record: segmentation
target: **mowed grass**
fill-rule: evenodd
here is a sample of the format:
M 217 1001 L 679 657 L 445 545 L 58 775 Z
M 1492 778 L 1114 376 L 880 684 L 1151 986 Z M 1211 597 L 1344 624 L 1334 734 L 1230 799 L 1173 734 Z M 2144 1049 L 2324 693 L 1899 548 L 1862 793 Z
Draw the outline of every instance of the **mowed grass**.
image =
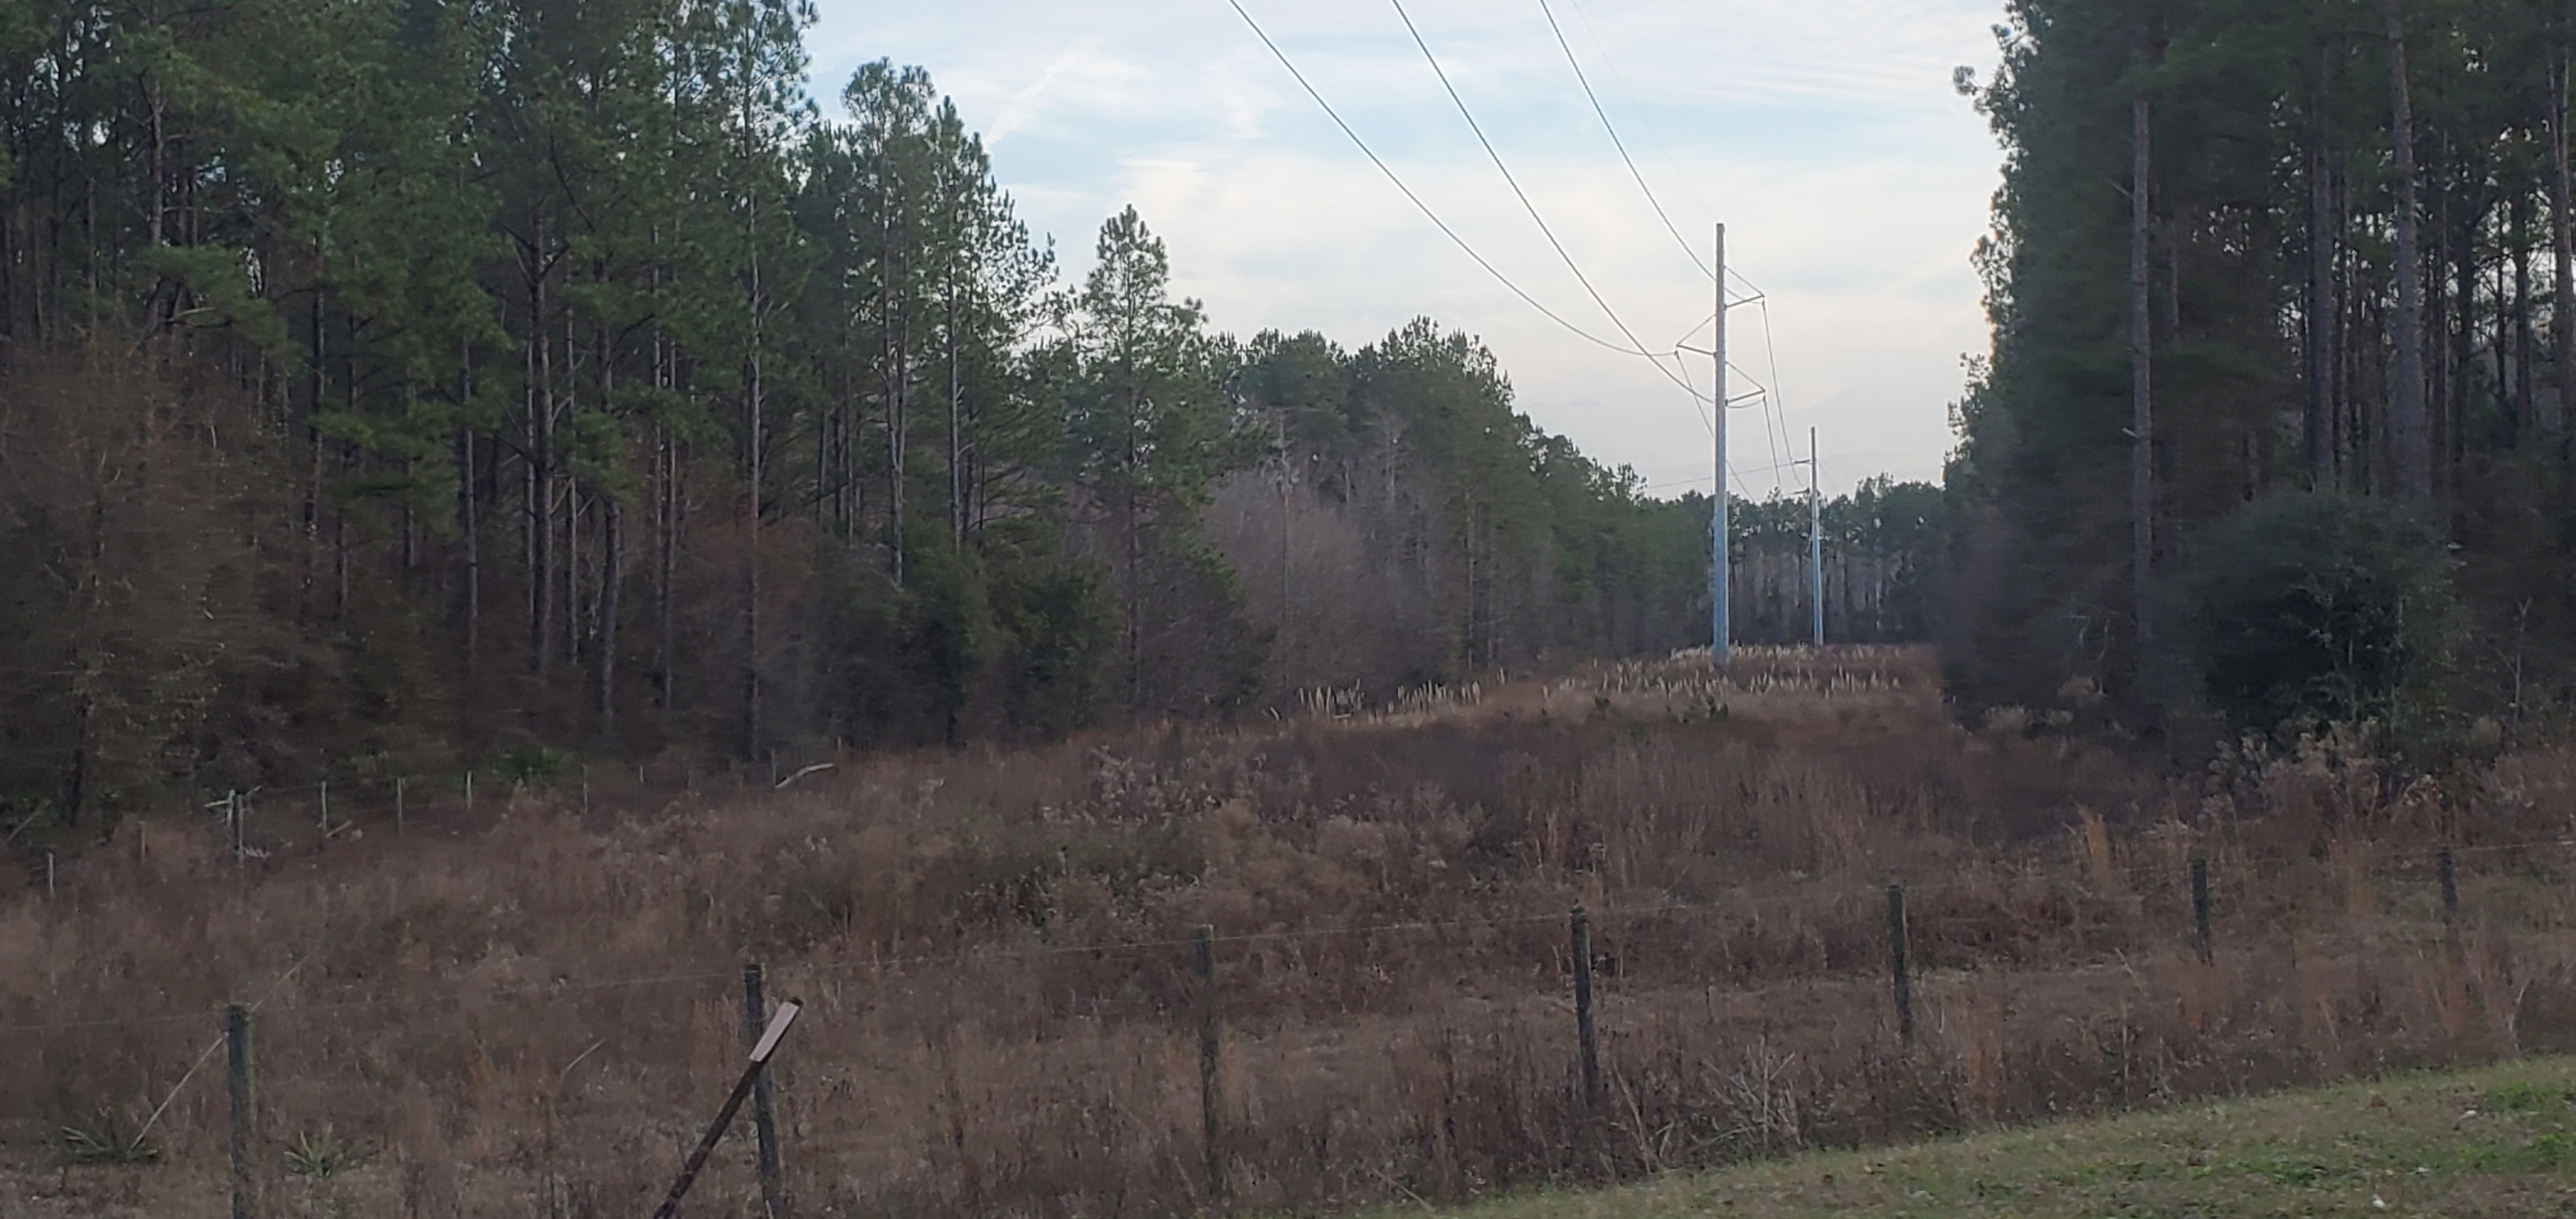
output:
M 1820 1216 L 2576 1216 L 2576 1056 L 2519 1061 L 2469 1072 L 2427 1074 L 1876 1150 L 1814 1154 L 1696 1174 L 1675 1174 L 1646 1184 L 1591 1193 L 1552 1192 L 1437 1213 L 1447 1219 L 1659 1219 L 1670 1216 L 1733 1216 L 1762 1219 Z

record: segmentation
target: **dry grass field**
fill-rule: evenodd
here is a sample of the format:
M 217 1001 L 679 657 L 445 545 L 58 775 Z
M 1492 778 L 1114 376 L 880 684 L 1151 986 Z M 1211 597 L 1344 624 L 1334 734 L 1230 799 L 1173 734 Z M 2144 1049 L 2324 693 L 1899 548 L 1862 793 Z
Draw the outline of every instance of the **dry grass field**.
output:
M 645 1214 L 739 1067 L 741 964 L 763 962 L 772 993 L 808 1004 L 777 1071 L 784 1162 L 798 1214 L 1168 1215 L 1209 1208 L 1189 936 L 1213 925 L 1225 1035 L 1222 1158 L 1236 1208 L 1292 1211 L 1425 1202 L 2093 1114 L 2576 1046 L 2576 750 L 2530 745 L 2451 783 L 2399 782 L 2360 741 L 2236 752 L 2192 775 L 2074 714 L 1998 714 L 1965 728 L 1946 715 L 1928 652 L 1752 651 L 1721 681 L 1702 656 L 1410 697 L 1392 711 L 1102 735 L 1039 751 L 870 759 L 759 793 L 581 802 L 546 791 L 416 816 L 241 864 L 207 825 L 131 827 L 78 859 L 60 893 L 0 892 L 0 1217 L 222 1213 L 228 1188 L 220 1009 L 255 1002 L 264 1214 L 430 1216 Z M 1590 910 L 1605 1080 L 1598 1112 L 1578 1089 L 1567 913 Z M 1919 1031 L 1905 1044 L 1890 1013 L 1885 892 L 1906 885 Z M 686 1213 L 758 1214 L 758 1187 L 738 1128 Z M 2215 957 L 2197 958 L 2187 877 L 2191 857 L 2211 861 Z M 2433 850 L 2457 847 L 2461 915 L 2444 919 Z

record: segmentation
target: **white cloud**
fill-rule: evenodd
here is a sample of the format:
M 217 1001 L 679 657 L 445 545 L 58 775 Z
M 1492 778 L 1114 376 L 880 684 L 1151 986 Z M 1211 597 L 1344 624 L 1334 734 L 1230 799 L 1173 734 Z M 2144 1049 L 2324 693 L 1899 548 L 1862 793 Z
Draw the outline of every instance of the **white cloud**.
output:
M 1421 313 L 1485 338 L 1512 376 L 1524 410 L 1598 457 L 1662 483 L 1706 474 L 1708 433 L 1688 399 L 1642 360 L 1599 350 L 1517 301 L 1453 246 L 1344 139 L 1221 0 L 1145 0 L 1112 6 L 961 0 L 935 8 L 871 0 L 826 0 L 813 43 L 821 93 L 863 58 L 924 64 L 993 146 L 997 172 L 1035 228 L 1056 234 L 1070 276 L 1085 269 L 1098 220 L 1132 201 L 1170 246 L 1178 289 L 1206 300 L 1214 323 L 1234 331 L 1318 329 L 1354 347 Z M 1711 217 L 1728 219 L 1731 264 L 1768 291 L 1786 418 L 1734 411 L 1733 463 L 1761 493 L 1772 485 L 1773 444 L 1823 428 L 1828 486 L 1879 472 L 1935 478 L 1948 442 L 1943 406 L 1960 390 L 1959 353 L 1985 345 L 1977 285 L 1965 259 L 1984 223 L 1998 158 L 1980 120 L 1948 90 L 1950 67 L 1991 61 L 1991 0 L 1639 0 L 1549 0 L 1593 85 L 1682 234 L 1703 248 Z M 1408 0 L 1407 10 L 1564 245 L 1644 343 L 1661 348 L 1706 318 L 1708 286 L 1645 203 L 1586 104 L 1536 1 Z M 1389 6 L 1376 0 L 1242 0 L 1320 90 L 1444 220 L 1530 293 L 1587 330 L 1616 335 L 1494 173 Z M 1733 312 L 1735 365 L 1769 380 L 1757 308 Z

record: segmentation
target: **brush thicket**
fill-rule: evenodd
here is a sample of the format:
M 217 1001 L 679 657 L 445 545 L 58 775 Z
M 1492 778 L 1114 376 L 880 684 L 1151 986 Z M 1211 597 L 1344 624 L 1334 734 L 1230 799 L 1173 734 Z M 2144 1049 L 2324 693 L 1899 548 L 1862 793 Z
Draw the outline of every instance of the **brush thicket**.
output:
M 2477 792 L 2391 795 L 2364 749 L 2314 742 L 2182 785 L 2122 748 L 2021 714 L 1970 729 L 1949 722 L 1918 651 L 1747 654 L 1727 681 L 1689 658 L 1411 703 L 1386 716 L 1098 737 L 1029 753 L 878 759 L 741 799 L 699 795 L 582 818 L 575 802 L 523 794 L 502 812 L 415 808 L 411 828 L 237 865 L 207 834 L 171 827 L 85 855 L 57 901 L 23 893 L 0 904 L 0 1025 L 15 1026 L 0 1071 L 8 1193 L 52 1214 L 200 1207 L 226 1179 L 221 1059 L 186 1083 L 150 1134 L 161 1160 L 55 1169 L 61 1127 L 156 1107 L 215 1036 L 223 1003 L 258 1001 L 259 1079 L 272 1210 L 426 1215 L 631 1214 L 649 1205 L 740 1065 L 739 965 L 764 962 L 771 992 L 809 1005 L 781 1060 L 778 1102 L 791 1188 L 808 1213 L 1177 1214 L 1207 1207 L 1189 931 L 1217 927 L 1227 1172 L 1240 1205 L 1303 1208 L 1428 1199 L 2157 1103 L 2576 1044 L 2569 850 L 2488 848 L 2566 837 L 2576 757 L 2509 755 Z M 1594 1112 L 1577 1087 L 1566 914 L 1590 906 L 1606 1086 Z M 1904 1045 L 1889 1015 L 1884 884 L 1908 886 L 1919 1031 Z M 2446 928 L 2431 884 L 2435 825 L 2459 825 L 2465 918 Z M 701 1183 L 708 1212 L 756 1208 L 757 1185 L 737 1143 Z M 2217 959 L 2195 955 L 2187 862 L 2200 856 L 2216 878 Z

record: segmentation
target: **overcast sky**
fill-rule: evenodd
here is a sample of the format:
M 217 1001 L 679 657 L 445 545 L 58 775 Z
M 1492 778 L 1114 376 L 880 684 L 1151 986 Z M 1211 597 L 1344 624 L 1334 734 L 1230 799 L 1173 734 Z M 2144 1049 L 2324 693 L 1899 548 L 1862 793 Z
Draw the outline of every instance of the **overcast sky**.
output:
M 823 0 L 810 40 L 815 92 L 831 113 L 853 67 L 878 57 L 923 66 L 987 142 L 998 178 L 1036 231 L 1055 237 L 1068 281 L 1087 269 L 1099 221 L 1131 202 L 1168 245 L 1178 292 L 1203 299 L 1214 326 L 1237 333 L 1314 329 L 1355 348 L 1420 314 L 1483 338 L 1513 379 L 1520 409 L 1606 463 L 1631 465 L 1665 496 L 1708 485 L 1709 431 L 1692 399 L 1645 360 L 1602 349 L 1548 321 L 1443 237 L 1306 95 L 1225 0 Z M 1548 0 L 1577 61 L 1672 222 L 1705 259 L 1714 221 L 1727 223 L 1729 265 L 1767 293 L 1767 304 L 1730 310 L 1731 363 L 1764 382 L 1775 381 L 1763 320 L 1773 327 L 1778 412 L 1747 406 L 1731 412 L 1730 445 L 1741 492 L 1757 498 L 1804 473 L 1775 470 L 1774 454 L 1820 427 L 1828 490 L 1878 472 L 1937 481 L 1964 354 L 1986 349 L 1978 286 L 1968 262 L 1998 179 L 1999 154 L 1982 121 L 1950 85 L 1954 66 L 1991 67 L 2000 0 Z M 1538 0 L 1406 0 L 1405 10 L 1543 218 L 1619 319 L 1650 349 L 1668 350 L 1709 317 L 1710 285 L 1640 192 L 1587 100 Z M 1303 74 L 1427 205 L 1508 278 L 1569 322 L 1617 342 L 1620 336 L 1505 185 L 1388 0 L 1240 0 Z M 1705 393 L 1709 360 L 1687 354 L 1687 375 Z

